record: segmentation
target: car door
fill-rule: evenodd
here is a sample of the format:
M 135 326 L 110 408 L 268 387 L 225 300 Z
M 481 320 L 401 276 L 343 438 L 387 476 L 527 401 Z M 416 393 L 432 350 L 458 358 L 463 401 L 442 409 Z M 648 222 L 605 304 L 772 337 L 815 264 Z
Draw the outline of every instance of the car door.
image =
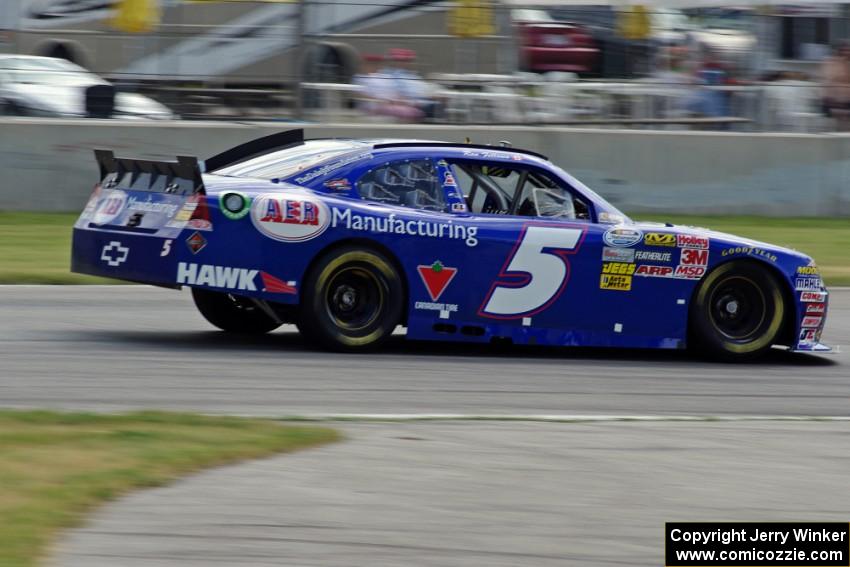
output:
M 473 317 L 490 327 L 492 332 L 506 334 L 514 327 L 533 329 L 600 331 L 598 302 L 602 286 L 614 291 L 627 292 L 630 287 L 629 267 L 610 265 L 609 270 L 622 270 L 621 278 L 602 277 L 602 238 L 608 226 L 597 224 L 592 202 L 578 193 L 554 172 L 534 165 L 499 161 L 446 160 L 451 180 L 462 195 L 468 210 L 465 214 L 478 228 L 478 246 L 463 282 L 466 308 L 459 310 L 461 318 Z M 571 342 L 569 334 L 560 336 L 556 341 Z

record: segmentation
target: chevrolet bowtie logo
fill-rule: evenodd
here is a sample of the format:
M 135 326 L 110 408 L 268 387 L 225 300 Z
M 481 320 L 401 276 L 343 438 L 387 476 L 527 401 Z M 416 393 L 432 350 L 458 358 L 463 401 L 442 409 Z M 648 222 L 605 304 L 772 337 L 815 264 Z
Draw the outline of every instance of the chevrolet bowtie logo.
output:
M 101 256 L 101 260 L 106 262 L 109 266 L 114 267 L 119 266 L 126 261 L 129 253 L 129 248 L 122 246 L 119 241 L 111 241 L 109 244 L 104 246 Z

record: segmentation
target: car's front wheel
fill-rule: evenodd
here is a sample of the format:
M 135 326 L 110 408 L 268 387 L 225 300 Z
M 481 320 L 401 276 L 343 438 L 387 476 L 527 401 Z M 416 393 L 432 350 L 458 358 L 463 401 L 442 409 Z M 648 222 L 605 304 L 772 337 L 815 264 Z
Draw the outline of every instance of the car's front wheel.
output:
M 786 308 L 781 287 L 772 273 L 752 261 L 725 263 L 708 274 L 696 292 L 690 314 L 690 340 L 693 347 L 707 354 L 727 360 L 735 361 L 751 359 L 763 354 L 776 342 L 782 331 Z
M 281 322 L 263 310 L 254 301 L 244 297 L 192 287 L 192 295 L 196 306 L 204 318 L 213 325 L 225 331 L 243 334 L 260 334 L 269 332 L 280 326 Z
M 298 324 L 299 329 L 305 337 L 333 350 L 348 351 L 358 351 L 376 347 L 389 337 L 402 318 L 404 296 L 402 280 L 392 262 L 382 254 L 374 250 L 346 246 L 321 258 L 305 280 L 299 309 Z

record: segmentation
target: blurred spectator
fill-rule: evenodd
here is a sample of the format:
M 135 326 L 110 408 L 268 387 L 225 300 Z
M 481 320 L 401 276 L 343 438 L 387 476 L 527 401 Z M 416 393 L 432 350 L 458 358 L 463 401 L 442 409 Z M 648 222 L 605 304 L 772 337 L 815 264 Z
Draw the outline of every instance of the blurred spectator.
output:
M 364 68 L 363 72 L 354 76 L 352 82 L 364 88 L 359 103 L 361 109 L 372 115 L 392 117 L 405 121 L 419 121 L 425 115 L 420 109 L 405 98 L 399 91 L 397 78 L 387 69 L 379 70 L 380 64 L 386 60 L 382 55 L 368 54 L 363 57 Z
M 435 118 L 438 104 L 432 97 L 435 88 L 421 77 L 412 67 L 416 57 L 415 52 L 409 49 L 394 48 L 388 51 L 389 64 L 381 72 L 393 78 L 394 89 L 401 101 L 417 109 L 427 118 Z
M 833 55 L 824 62 L 822 68 L 822 106 L 824 114 L 835 119 L 839 130 L 848 130 L 850 125 L 850 43 L 844 42 L 835 49 Z
M 696 114 L 708 117 L 723 117 L 729 114 L 727 92 L 710 88 L 727 84 L 729 77 L 728 72 L 712 50 L 703 47 L 701 61 L 696 71 L 697 84 L 705 85 L 689 102 L 689 109 Z

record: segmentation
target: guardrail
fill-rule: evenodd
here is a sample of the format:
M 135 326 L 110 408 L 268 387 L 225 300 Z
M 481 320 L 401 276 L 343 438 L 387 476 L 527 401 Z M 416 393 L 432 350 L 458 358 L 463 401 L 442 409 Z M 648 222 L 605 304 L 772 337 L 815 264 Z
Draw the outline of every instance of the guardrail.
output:
M 850 134 L 779 134 L 572 129 L 557 127 L 502 127 L 480 126 L 305 124 L 307 137 L 378 137 L 429 139 L 495 144 L 508 139 L 516 146 L 540 151 L 627 212 L 734 214 L 778 216 L 850 216 Z M 247 140 L 294 127 L 289 123 L 143 122 L 108 120 L 19 119 L 0 120 L 0 210 L 73 211 L 81 210 L 99 174 L 92 150 L 96 148 L 112 149 L 117 156 L 153 159 L 173 159 L 175 155 L 195 155 L 203 159 Z

